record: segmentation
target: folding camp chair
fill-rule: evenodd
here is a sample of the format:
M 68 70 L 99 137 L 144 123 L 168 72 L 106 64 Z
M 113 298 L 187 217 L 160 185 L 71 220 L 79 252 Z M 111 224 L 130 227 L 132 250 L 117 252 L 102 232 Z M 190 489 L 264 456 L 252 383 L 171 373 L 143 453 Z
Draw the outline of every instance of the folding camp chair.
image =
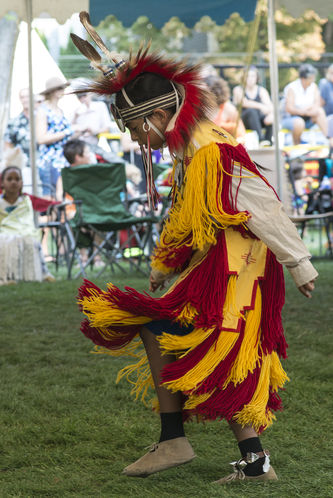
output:
M 127 200 L 125 166 L 123 162 L 118 163 L 98 165 L 85 165 L 62 169 L 63 190 L 73 198 L 75 203 L 79 203 L 74 217 L 70 222 L 74 235 L 74 239 L 68 271 L 68 278 L 71 278 L 73 265 L 76 258 L 80 263 L 80 268 L 75 277 L 81 275 L 86 276 L 87 266 L 92 265 L 97 255 L 103 260 L 103 267 L 100 271 L 99 275 L 109 266 L 113 272 L 115 268 L 126 271 L 120 263 L 125 254 L 131 271 L 138 270 L 146 275 L 149 267 L 149 261 L 153 243 L 153 226 L 158 220 L 151 212 L 140 217 L 130 213 Z M 89 248 L 88 259 L 83 263 L 79 255 L 79 248 L 84 246 Z M 126 238 L 120 236 L 121 230 L 127 230 Z

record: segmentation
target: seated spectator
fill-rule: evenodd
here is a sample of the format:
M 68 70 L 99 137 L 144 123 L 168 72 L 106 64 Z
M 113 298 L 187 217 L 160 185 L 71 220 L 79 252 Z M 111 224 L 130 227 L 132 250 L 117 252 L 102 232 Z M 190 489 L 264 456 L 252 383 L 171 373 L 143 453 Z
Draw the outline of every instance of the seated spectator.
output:
M 80 165 L 93 165 L 97 163 L 96 156 L 91 149 L 90 145 L 84 141 L 79 139 L 74 139 L 68 141 L 63 148 L 63 152 L 64 156 L 68 163 L 70 167 L 74 167 Z M 63 189 L 62 180 L 61 176 L 58 177 L 56 188 L 56 197 L 59 201 L 63 199 Z M 73 200 L 70 196 L 66 196 L 67 200 Z
M 243 142 L 245 137 L 246 131 L 243 123 L 239 116 L 237 109 L 230 101 L 230 90 L 227 82 L 222 78 L 212 76 L 204 80 L 214 96 L 216 101 L 216 108 L 214 109 L 212 119 L 214 123 L 228 132 L 240 142 Z
M 315 82 L 317 71 L 311 64 L 302 64 L 299 69 L 299 78 L 287 85 L 284 90 L 284 106 L 281 127 L 291 130 L 294 144 L 296 145 L 301 142 L 301 136 L 305 128 L 309 128 L 315 124 L 318 125 L 325 137 L 327 136 L 327 122 L 324 109 L 320 105 L 320 96 L 318 87 Z
M 74 139 L 70 140 L 64 145 L 63 150 L 64 155 L 67 161 L 70 166 L 74 166 L 88 164 L 96 164 L 97 162 L 96 156 L 88 143 L 80 139 Z
M 107 163 L 108 154 L 103 151 L 103 156 L 94 153 L 90 145 L 84 141 L 79 139 L 69 140 L 64 146 L 63 153 L 70 167 L 74 167 L 80 165 L 93 165 L 99 163 Z M 138 188 L 138 184 L 141 182 L 142 178 L 140 170 L 134 164 L 126 164 L 127 187 L 129 196 L 134 197 L 140 194 Z M 57 199 L 62 199 L 63 197 L 62 179 L 60 176 L 57 183 Z
M 259 142 L 263 145 L 270 145 L 272 142 L 273 106 L 271 99 L 267 90 L 262 86 L 258 84 L 259 80 L 258 68 L 251 66 L 248 71 L 246 82 L 245 90 L 239 85 L 234 88 L 233 93 L 233 102 L 236 106 L 241 105 L 241 117 L 246 129 L 257 131 Z M 265 132 L 263 136 L 262 128 L 265 128 Z
M 30 198 L 26 195 L 22 195 L 22 191 L 23 183 L 20 169 L 15 166 L 9 166 L 2 171 L 1 178 L 2 193 L 0 197 L 0 250 L 1 254 L 0 263 L 0 285 L 22 281 L 54 281 L 55 279 L 48 271 L 41 248 L 39 230 L 35 228 L 33 210 Z
M 329 139 L 330 149 L 330 156 L 333 152 L 333 63 L 328 68 L 325 78 L 320 81 L 319 86 L 321 100 L 321 104 L 323 107 L 327 117 L 327 135 Z

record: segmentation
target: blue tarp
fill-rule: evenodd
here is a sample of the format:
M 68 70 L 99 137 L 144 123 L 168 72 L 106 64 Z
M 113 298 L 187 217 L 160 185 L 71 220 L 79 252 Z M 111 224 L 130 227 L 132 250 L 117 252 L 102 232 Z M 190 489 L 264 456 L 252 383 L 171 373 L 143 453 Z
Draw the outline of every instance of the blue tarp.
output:
M 158 28 L 162 27 L 171 17 L 176 16 L 190 28 L 202 17 L 206 15 L 210 16 L 218 25 L 222 25 L 229 17 L 233 12 L 238 12 L 242 18 L 248 21 L 253 19 L 256 4 L 256 0 L 240 0 L 236 3 L 235 0 L 207 0 L 203 1 L 197 0 L 121 0 L 109 2 L 105 0 L 90 0 L 90 5 L 89 10 L 92 23 L 95 26 L 108 15 L 113 15 L 127 27 L 132 25 L 139 16 L 147 16 L 152 23 Z

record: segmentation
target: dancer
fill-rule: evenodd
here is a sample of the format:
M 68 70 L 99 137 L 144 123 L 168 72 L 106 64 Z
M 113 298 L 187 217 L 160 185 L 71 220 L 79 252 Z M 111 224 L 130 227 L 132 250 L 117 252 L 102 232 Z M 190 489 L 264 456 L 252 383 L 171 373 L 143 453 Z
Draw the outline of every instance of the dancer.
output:
M 161 417 L 161 438 L 146 454 L 122 471 L 128 476 L 143 477 L 190 461 L 196 456 L 184 432 L 183 421 L 195 416 L 203 420 L 226 419 L 237 439 L 241 455 L 232 474 L 217 481 L 221 484 L 242 480 L 271 480 L 277 478 L 269 460 L 269 452 L 263 449 L 258 435 L 274 421 L 273 411 L 282 408 L 278 392 L 288 378 L 278 358 L 286 356 L 286 345 L 281 322 L 281 311 L 284 299 L 283 263 L 287 266 L 299 290 L 307 297 L 311 297 L 317 273 L 309 261 L 310 256 L 274 191 L 242 146 L 206 118 L 209 108 L 208 95 L 201 81 L 199 68 L 168 60 L 144 50 L 124 61 L 106 48 L 90 24 L 88 14 L 80 13 L 81 21 L 111 62 L 104 64 L 100 56 L 88 42 L 72 34 L 75 45 L 104 73 L 100 80 L 91 84 L 88 91 L 116 96 L 112 111 L 121 129 L 128 128 L 133 139 L 139 143 L 146 166 L 148 193 L 152 205 L 156 204 L 156 192 L 151 181 L 151 150 L 167 145 L 175 160 L 173 171 L 173 203 L 151 261 L 150 290 L 154 292 L 176 279 L 162 297 L 154 298 L 130 288 L 122 291 L 110 283 L 105 292 L 87 280 L 79 290 L 79 304 L 86 317 L 80 330 L 97 345 L 98 350 L 116 356 L 129 353 L 138 357 L 138 363 L 124 368 L 117 377 L 138 375 L 132 392 L 145 399 L 149 387 L 154 387 L 159 401 L 152 404 Z

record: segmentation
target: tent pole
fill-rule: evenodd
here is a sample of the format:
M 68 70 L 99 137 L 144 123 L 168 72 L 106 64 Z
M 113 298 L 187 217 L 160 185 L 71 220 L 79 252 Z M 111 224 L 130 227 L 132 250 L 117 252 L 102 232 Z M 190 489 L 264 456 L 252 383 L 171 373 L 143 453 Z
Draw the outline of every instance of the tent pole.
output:
M 274 109 L 274 118 L 273 129 L 276 171 L 277 177 L 277 190 L 282 202 L 283 200 L 283 193 L 282 170 L 281 157 L 279 143 L 279 93 L 278 70 L 278 64 L 276 52 L 276 26 L 274 17 L 276 0 L 268 0 L 268 30 L 269 52 L 269 63 L 271 87 L 271 96 Z
M 36 149 L 35 126 L 34 102 L 33 83 L 32 58 L 32 32 L 31 34 L 32 26 L 32 0 L 26 0 L 27 20 L 28 54 L 28 62 L 29 84 L 29 112 L 30 134 L 30 165 L 31 169 L 32 191 L 33 195 L 37 195 L 37 182 L 36 159 Z

